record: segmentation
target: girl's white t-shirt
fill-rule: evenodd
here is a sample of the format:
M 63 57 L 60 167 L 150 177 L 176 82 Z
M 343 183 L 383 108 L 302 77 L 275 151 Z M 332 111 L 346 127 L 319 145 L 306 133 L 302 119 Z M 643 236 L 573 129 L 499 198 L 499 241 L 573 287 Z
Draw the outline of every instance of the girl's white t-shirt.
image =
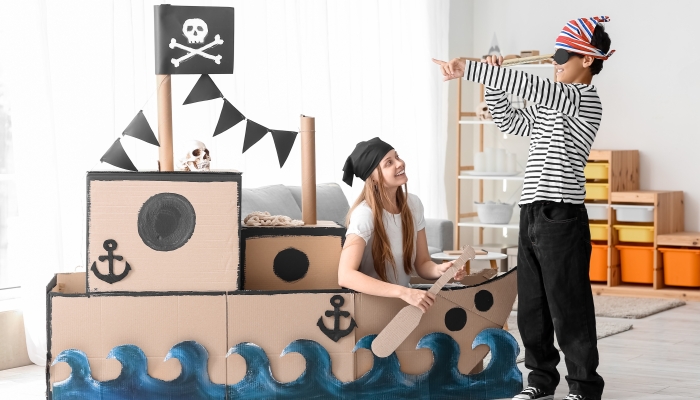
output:
M 354 234 L 363 238 L 366 244 L 360 265 L 359 271 L 369 276 L 379 279 L 374 267 L 372 255 L 372 242 L 374 235 L 373 215 L 371 208 L 363 201 L 352 212 L 347 229 L 346 235 Z M 391 264 L 387 263 L 386 269 L 388 282 L 407 287 L 410 287 L 410 275 L 405 272 L 403 266 L 403 246 L 402 223 L 400 214 L 392 214 L 383 209 L 383 222 L 390 243 L 390 247 L 396 264 L 396 274 L 394 274 Z M 417 242 L 417 232 L 425 228 L 424 209 L 420 199 L 415 195 L 408 193 L 408 204 L 414 218 L 414 249 L 411 262 L 412 269 L 415 262 Z

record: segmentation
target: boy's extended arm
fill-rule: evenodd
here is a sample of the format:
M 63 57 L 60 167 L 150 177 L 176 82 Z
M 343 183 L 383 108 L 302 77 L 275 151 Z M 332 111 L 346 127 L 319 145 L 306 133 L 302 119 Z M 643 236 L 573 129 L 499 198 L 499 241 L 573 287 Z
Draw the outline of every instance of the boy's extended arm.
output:
M 485 63 L 466 60 L 464 79 L 484 84 L 488 87 L 502 90 L 513 94 L 526 100 L 560 112 L 571 117 L 577 116 L 580 99 L 580 93 L 576 87 L 556 82 L 509 68 L 503 68 L 489 65 Z
M 521 136 L 529 136 L 533 128 L 536 118 L 537 112 L 536 105 L 534 104 L 522 109 L 514 109 L 511 105 L 510 101 L 508 101 L 506 92 L 500 90 L 487 87 L 485 94 L 485 100 L 489 108 L 489 110 L 495 123 L 503 133 Z

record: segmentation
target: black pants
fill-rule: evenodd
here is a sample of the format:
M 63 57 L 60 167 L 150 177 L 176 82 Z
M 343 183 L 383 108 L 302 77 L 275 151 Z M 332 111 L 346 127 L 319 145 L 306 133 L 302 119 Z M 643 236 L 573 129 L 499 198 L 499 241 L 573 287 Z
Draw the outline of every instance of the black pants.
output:
M 518 253 L 518 325 L 525 349 L 525 367 L 531 370 L 527 383 L 548 392 L 554 393 L 560 379 L 557 369 L 560 357 L 553 344 L 554 333 L 563 352 L 568 373 L 566 377 L 571 393 L 600 400 L 605 382 L 596 371 L 599 361 L 593 300 L 589 277 L 589 267 L 591 248 L 587 211 L 583 204 L 571 204 L 560 202 L 539 201 L 521 207 Z

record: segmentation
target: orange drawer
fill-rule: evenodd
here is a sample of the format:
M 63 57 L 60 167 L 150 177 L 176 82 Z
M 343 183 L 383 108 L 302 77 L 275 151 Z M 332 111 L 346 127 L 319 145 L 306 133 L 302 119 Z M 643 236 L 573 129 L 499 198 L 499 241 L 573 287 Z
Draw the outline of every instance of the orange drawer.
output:
M 631 283 L 640 283 L 649 284 L 653 283 L 653 273 L 654 251 L 654 247 L 616 245 L 615 247 L 620 251 L 621 269 L 621 281 Z
M 692 287 L 700 287 L 700 249 L 658 248 L 663 255 L 664 267 L 664 281 L 666 285 Z
M 599 244 L 591 243 L 592 247 L 591 259 L 590 260 L 589 277 L 591 281 L 600 281 L 604 282 L 607 281 L 607 245 L 603 245 Z

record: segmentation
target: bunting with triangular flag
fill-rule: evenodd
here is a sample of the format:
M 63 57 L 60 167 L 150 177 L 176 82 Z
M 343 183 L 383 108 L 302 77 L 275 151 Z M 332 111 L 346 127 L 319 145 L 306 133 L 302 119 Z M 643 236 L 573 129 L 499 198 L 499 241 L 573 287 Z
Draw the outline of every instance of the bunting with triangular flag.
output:
M 122 136 L 123 135 L 131 136 L 139 139 L 147 143 L 152 144 L 159 147 L 158 141 L 154 133 L 144 115 L 141 109 L 123 132 Z
M 210 100 L 223 97 L 223 95 L 211 78 L 208 74 L 202 74 L 184 102 L 183 105 Z
M 291 131 L 275 130 L 270 130 L 274 141 L 278 157 L 280 168 L 282 168 L 288 157 L 290 153 L 296 138 L 298 132 Z
M 114 166 L 131 171 L 138 172 L 137 168 L 134 165 L 126 153 L 118 137 L 112 145 L 102 157 L 100 160 L 101 162 L 105 162 Z
M 248 118 L 245 134 L 242 153 L 244 153 L 252 146 L 265 136 L 269 130 L 265 127 L 249 119 Z
M 224 98 L 224 102 L 222 108 L 218 122 L 214 132 L 213 136 L 216 136 L 221 133 L 229 129 L 245 119 L 245 116 L 232 105 L 228 100 Z
M 220 98 L 224 99 L 220 115 L 213 136 L 216 136 L 230 129 L 242 121 L 247 120 L 243 146 L 243 153 L 265 136 L 267 132 L 271 132 L 273 137 L 280 167 L 284 165 L 290 153 L 298 133 L 293 131 L 275 130 L 270 130 L 266 127 L 247 118 L 228 100 L 227 100 L 208 74 L 203 74 L 198 80 L 186 99 L 183 104 L 188 104 Z

